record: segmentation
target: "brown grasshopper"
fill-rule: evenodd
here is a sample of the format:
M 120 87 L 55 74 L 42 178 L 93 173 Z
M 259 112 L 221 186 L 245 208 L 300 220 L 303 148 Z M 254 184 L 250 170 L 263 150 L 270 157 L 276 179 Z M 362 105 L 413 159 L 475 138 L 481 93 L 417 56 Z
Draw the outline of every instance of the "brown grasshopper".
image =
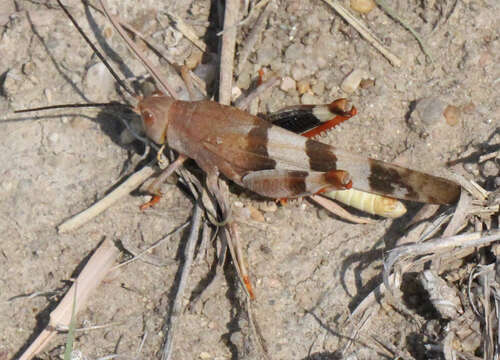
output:
M 315 194 L 324 194 L 337 189 L 343 190 L 350 188 L 407 200 L 445 204 L 453 203 L 458 197 L 461 188 L 452 181 L 384 162 L 356 155 L 302 136 L 276 126 L 265 120 L 241 110 L 209 101 L 181 101 L 159 93 L 139 99 L 135 109 L 141 116 L 145 134 L 155 143 L 168 146 L 178 152 L 180 160 L 167 168 L 160 180 L 173 171 L 186 158 L 192 158 L 207 175 L 207 186 L 220 200 L 223 209 L 228 207 L 218 195 L 217 180 L 220 174 L 240 185 L 262 196 L 276 199 L 300 197 Z M 336 106 L 335 102 L 327 106 L 300 107 L 302 110 L 321 122 L 338 116 L 351 117 L 356 111 Z M 158 194 L 155 185 L 152 192 Z
M 162 180 L 179 166 L 184 159 L 192 158 L 206 174 L 208 189 L 217 195 L 216 183 L 220 174 L 239 185 L 265 197 L 277 199 L 294 198 L 340 190 L 352 189 L 399 199 L 438 204 L 449 204 L 457 201 L 460 191 L 460 186 L 449 180 L 381 161 L 357 155 L 297 134 L 274 125 L 268 121 L 238 109 L 211 101 L 181 101 L 157 92 L 150 96 L 137 98 L 138 102 L 134 110 L 141 116 L 144 132 L 149 139 L 160 145 L 167 145 L 179 153 L 179 160 L 168 167 L 150 189 L 153 194 L 159 195 L 158 189 Z M 338 101 L 326 106 L 302 106 L 291 108 L 279 119 L 272 120 L 275 124 L 288 127 L 282 122 L 300 113 L 310 120 L 305 126 L 317 128 L 308 131 L 304 136 L 313 136 L 337 124 L 337 116 L 347 118 L 357 113 L 354 107 L 347 111 Z
M 460 193 L 460 186 L 452 181 L 370 158 L 362 157 L 296 134 L 273 125 L 265 120 L 241 110 L 209 101 L 199 101 L 195 102 L 175 100 L 167 95 L 157 93 L 139 100 L 135 110 L 141 115 L 146 136 L 157 144 L 166 145 L 180 153 L 180 158 L 192 158 L 206 174 L 208 189 L 217 194 L 216 181 L 220 174 L 240 185 L 262 196 L 277 199 L 301 197 L 333 190 L 354 189 L 401 199 L 440 204 L 449 204 L 456 201 Z M 334 102 L 325 112 L 327 116 L 338 115 L 349 117 L 356 113 L 355 108 L 348 111 Z M 110 16 L 111 21 L 126 42 L 130 41 L 116 21 Z M 317 107 L 311 106 L 307 109 L 320 121 L 324 121 L 324 117 L 316 112 Z M 165 174 L 174 171 L 173 166 L 165 169 Z M 139 53 L 131 46 L 132 50 L 140 57 Z
M 260 195 L 274 199 L 300 197 L 320 193 L 331 190 L 351 188 L 401 199 L 440 204 L 448 204 L 457 200 L 460 190 L 458 185 L 448 180 L 388 163 L 352 154 L 342 150 L 296 134 L 273 125 L 262 119 L 237 109 L 209 101 L 189 102 L 177 101 L 163 94 L 140 99 L 137 108 L 142 117 L 144 129 L 147 136 L 157 144 L 167 144 L 181 154 L 194 160 L 207 175 L 209 179 L 215 178 L 221 173 L 234 182 Z M 211 119 L 217 119 L 217 126 L 212 125 Z

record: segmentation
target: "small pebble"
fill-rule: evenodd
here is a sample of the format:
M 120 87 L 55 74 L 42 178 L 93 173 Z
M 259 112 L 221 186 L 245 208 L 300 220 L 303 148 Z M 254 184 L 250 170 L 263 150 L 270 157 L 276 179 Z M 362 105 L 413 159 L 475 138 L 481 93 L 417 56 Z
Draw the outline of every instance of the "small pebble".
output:
M 301 104 L 309 105 L 318 103 L 318 100 L 313 94 L 309 93 L 305 93 L 301 98 Z
M 464 113 L 471 114 L 476 110 L 476 107 L 474 103 L 473 102 L 469 102 L 469 103 L 464 105 L 462 109 Z
M 304 94 L 310 90 L 310 86 L 309 81 L 305 80 L 301 80 L 297 82 L 297 89 L 300 95 L 302 95 Z
M 426 125 L 431 125 L 439 123 L 443 120 L 443 116 L 444 110 L 446 106 L 439 98 L 433 97 L 426 97 L 418 100 L 415 106 L 415 112 L 419 117 L 421 122 Z
M 297 64 L 299 65 L 294 66 L 291 71 L 292 78 L 296 80 L 297 81 L 304 79 L 305 77 L 309 75 L 309 71 L 305 69 L 303 65 Z
M 22 70 L 23 74 L 27 75 L 28 76 L 34 73 L 36 67 L 35 63 L 30 61 L 31 62 L 27 62 L 22 65 Z
M 374 9 L 375 7 L 375 2 L 372 0 L 350 0 L 350 5 L 351 9 L 359 13 L 364 14 L 368 13 Z
M 106 26 L 103 31 L 103 34 L 104 38 L 108 40 L 112 37 L 113 33 L 113 27 L 111 26 Z
M 484 177 L 491 177 L 498 176 L 499 174 L 499 169 L 494 160 L 489 160 L 481 164 L 481 171 Z
M 375 80 L 373 79 L 362 79 L 360 83 L 359 87 L 363 89 L 367 89 L 373 87 L 375 84 Z
M 296 87 L 297 85 L 295 80 L 290 77 L 284 77 L 281 82 L 280 87 L 281 90 L 286 92 L 296 89 Z
M 252 206 L 249 206 L 247 207 L 250 212 L 250 216 L 252 220 L 260 222 L 265 222 L 265 219 L 262 213 L 257 209 Z
M 303 58 L 304 52 L 304 45 L 303 45 L 299 43 L 292 43 L 285 51 L 284 57 L 288 64 L 289 63 L 293 63 L 299 59 Z
M 231 204 L 236 208 L 243 208 L 244 204 L 240 201 L 236 200 L 238 201 L 235 201 Z
M 59 134 L 57 133 L 52 133 L 48 136 L 48 140 L 52 143 L 56 143 L 59 139 Z
M 317 81 L 316 83 L 311 86 L 312 92 L 315 94 L 323 94 L 325 90 L 325 83 L 322 81 Z
M 464 163 L 463 166 L 464 170 L 471 174 L 475 176 L 479 175 L 479 172 L 477 168 L 477 165 L 472 163 Z
M 460 112 L 459 108 L 453 105 L 448 105 L 444 111 L 443 114 L 445 118 L 448 125 L 453 126 L 457 125 L 460 119 Z
M 359 86 L 362 80 L 370 77 L 368 73 L 364 70 L 359 69 L 355 69 L 345 78 L 341 85 L 341 89 L 345 92 L 349 94 L 354 93 Z
M 102 62 L 99 62 L 94 64 L 89 67 L 85 76 L 85 93 L 94 101 L 98 101 L 108 97 L 107 96 L 114 90 L 114 82 L 115 80 L 106 67 Z
M 240 97 L 242 93 L 241 89 L 239 87 L 235 86 L 232 87 L 232 92 L 231 96 L 232 100 L 233 101 Z
M 198 65 L 199 64 L 201 63 L 203 54 L 199 49 L 193 49 L 193 50 L 189 56 L 185 61 L 185 65 L 191 70 L 195 69 Z
M 278 208 L 276 202 L 274 201 L 269 201 L 267 202 L 262 202 L 259 207 L 260 209 L 261 210 L 265 212 L 273 212 L 277 211 Z

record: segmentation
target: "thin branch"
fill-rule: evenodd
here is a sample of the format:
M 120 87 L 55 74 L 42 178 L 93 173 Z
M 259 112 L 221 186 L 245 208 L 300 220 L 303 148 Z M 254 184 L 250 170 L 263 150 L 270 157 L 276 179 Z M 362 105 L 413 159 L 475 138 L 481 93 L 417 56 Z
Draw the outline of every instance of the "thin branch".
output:
M 361 224 L 371 224 L 376 223 L 376 221 L 368 218 L 362 218 L 354 215 L 350 213 L 340 206 L 333 201 L 321 196 L 317 195 L 313 195 L 309 197 L 309 198 L 320 205 L 327 210 L 343 219 L 354 223 Z
M 127 195 L 138 187 L 142 183 L 154 174 L 156 171 L 153 166 L 153 161 L 132 175 L 124 182 L 110 193 L 87 209 L 65 221 L 57 228 L 59 233 L 63 233 L 71 231 L 81 226 L 107 209 L 123 197 Z
M 252 101 L 262 95 L 263 92 L 277 84 L 281 78 L 277 76 L 275 76 L 260 85 L 254 90 L 249 94 L 243 98 L 239 98 L 235 101 L 234 106 L 238 108 L 243 110 L 247 109 Z
M 173 23 L 175 28 L 180 32 L 198 48 L 203 52 L 207 52 L 207 46 L 204 42 L 199 39 L 194 30 L 191 26 L 183 21 L 184 20 L 172 12 L 167 11 L 166 13 L 170 19 Z
M 200 203 L 197 203 L 194 208 L 194 212 L 192 218 L 192 224 L 184 253 L 185 259 L 184 265 L 182 271 L 178 289 L 175 298 L 170 317 L 167 321 L 167 326 L 165 330 L 168 334 L 166 338 L 162 355 L 162 360 L 169 360 L 172 354 L 173 348 L 173 344 L 176 331 L 180 318 L 183 312 L 182 307 L 184 293 L 189 277 L 190 271 L 193 261 L 196 244 L 199 236 L 202 214 Z
M 459 235 L 435 239 L 425 243 L 403 246 L 390 251 L 384 264 L 384 283 L 388 289 L 391 289 L 389 285 L 389 275 L 396 262 L 406 256 L 416 257 L 421 255 L 430 254 L 433 256 L 441 254 L 446 251 L 451 251 L 455 249 L 462 249 L 471 247 L 480 248 L 488 245 L 493 242 L 500 240 L 500 230 L 495 231 L 467 233 Z
M 239 17 L 239 11 L 240 1 L 236 0 L 227 0 L 225 3 L 224 26 L 224 30 L 222 42 L 220 65 L 219 92 L 219 102 L 224 105 L 229 105 L 231 101 L 233 73 L 237 28 L 233 27 L 237 22 Z

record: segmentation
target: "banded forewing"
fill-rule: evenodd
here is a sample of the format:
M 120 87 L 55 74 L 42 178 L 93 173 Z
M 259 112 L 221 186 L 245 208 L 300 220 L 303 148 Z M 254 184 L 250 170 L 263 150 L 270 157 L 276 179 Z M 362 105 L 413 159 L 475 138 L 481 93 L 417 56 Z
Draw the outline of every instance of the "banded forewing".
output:
M 406 214 L 406 208 L 401 202 L 393 198 L 381 195 L 380 193 L 392 195 L 394 188 L 391 182 L 405 183 L 405 180 L 401 179 L 402 175 L 400 171 L 387 171 L 386 166 L 379 167 L 376 160 L 366 159 L 371 163 L 370 170 L 373 174 L 370 178 L 370 187 L 379 194 L 354 189 L 327 191 L 322 193 L 322 195 L 341 202 L 347 205 L 367 213 L 384 217 L 396 218 Z M 345 99 L 340 99 L 326 105 L 302 105 L 289 107 L 266 117 L 273 124 L 307 137 L 314 137 L 346 120 L 356 113 L 356 109 L 347 112 Z M 408 187 L 408 192 L 418 192 L 420 188 L 432 188 L 434 184 L 443 190 L 441 179 L 428 175 L 427 180 L 418 180 L 413 188 Z M 457 185 L 450 182 L 452 189 L 450 199 L 456 199 L 454 194 L 458 194 Z M 442 203 L 444 199 L 428 199 L 433 202 Z M 356 186 L 356 178 L 354 175 L 353 180 L 354 186 Z

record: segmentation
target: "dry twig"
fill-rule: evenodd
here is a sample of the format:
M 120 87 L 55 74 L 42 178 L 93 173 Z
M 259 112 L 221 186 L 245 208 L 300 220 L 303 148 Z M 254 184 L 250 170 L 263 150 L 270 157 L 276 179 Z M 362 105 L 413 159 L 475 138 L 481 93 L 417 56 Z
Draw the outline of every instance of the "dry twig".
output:
M 141 184 L 154 174 L 156 171 L 152 163 L 150 163 L 132 175 L 118 187 L 106 196 L 87 209 L 69 219 L 58 226 L 58 232 L 63 233 L 71 231 L 79 227 L 98 215 L 114 204 L 120 199 L 134 190 Z
M 396 262 L 406 257 L 417 257 L 421 255 L 432 254 L 425 258 L 425 262 L 434 256 L 439 255 L 446 251 L 450 251 L 455 249 L 474 248 L 480 248 L 488 245 L 496 241 L 500 240 L 500 230 L 494 231 L 469 233 L 453 236 L 435 239 L 426 243 L 403 246 L 393 250 L 389 254 L 384 264 L 384 283 L 388 289 L 390 284 L 389 275 Z
M 239 14 L 239 10 L 240 2 L 235 0 L 227 0 L 225 3 L 224 26 L 224 31 L 223 35 L 220 62 L 219 98 L 219 102 L 224 105 L 230 105 L 231 100 L 233 72 L 236 38 L 236 28 L 233 26 L 238 22 Z
M 43 331 L 39 334 L 35 340 L 21 356 L 18 360 L 26 360 L 31 359 L 42 351 L 43 349 L 57 333 L 55 329 L 61 326 L 65 327 L 69 326 L 73 310 L 76 315 L 80 309 L 82 309 L 90 295 L 99 285 L 111 268 L 119 253 L 119 251 L 111 240 L 105 239 L 89 260 L 77 278 L 74 283 L 55 309 L 51 312 L 49 323 Z
M 260 96 L 268 89 L 276 85 L 279 81 L 281 77 L 274 76 L 260 85 L 254 90 L 249 94 L 247 96 L 238 98 L 233 105 L 236 107 L 243 110 L 247 109 L 250 105 L 252 101 Z
M 166 360 L 170 359 L 173 349 L 173 344 L 177 326 L 182 312 L 182 303 L 185 289 L 187 285 L 192 264 L 194 257 L 194 253 L 197 241 L 199 237 L 199 233 L 201 226 L 202 211 L 201 210 L 200 204 L 196 203 L 194 209 L 189 236 L 186 244 L 184 253 L 185 259 L 175 299 L 170 313 L 166 321 L 165 331 L 167 332 L 167 337 L 165 341 L 162 355 L 162 359 Z
M 348 221 L 359 224 L 372 224 L 377 222 L 369 218 L 362 218 L 354 215 L 350 213 L 344 209 L 339 205 L 333 201 L 319 195 L 313 195 L 309 197 L 309 198 L 320 205 L 327 210 L 340 217 Z
M 205 43 L 198 38 L 194 29 L 188 24 L 183 21 L 184 20 L 172 12 L 167 11 L 167 14 L 177 30 L 180 32 L 189 40 L 199 49 L 203 52 L 207 52 L 207 47 Z

